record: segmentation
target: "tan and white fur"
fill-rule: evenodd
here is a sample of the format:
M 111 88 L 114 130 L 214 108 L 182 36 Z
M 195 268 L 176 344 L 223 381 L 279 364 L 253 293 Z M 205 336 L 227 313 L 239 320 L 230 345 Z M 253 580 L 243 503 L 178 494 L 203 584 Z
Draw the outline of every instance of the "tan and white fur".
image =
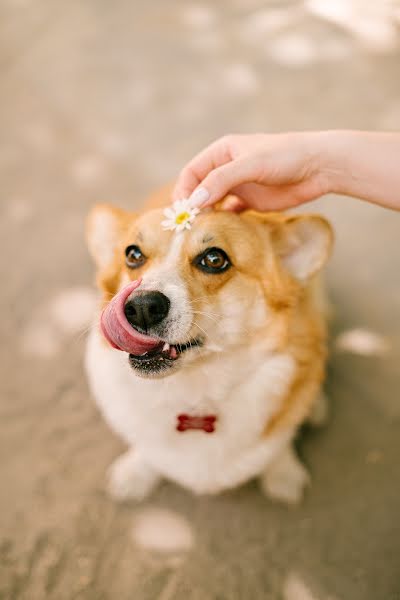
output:
M 114 498 L 140 500 L 148 496 L 162 478 L 171 480 L 198 494 L 213 494 L 239 485 L 255 477 L 259 478 L 262 489 L 269 497 L 291 503 L 299 502 L 310 477 L 292 447 L 299 426 L 308 419 L 317 423 L 324 421 L 327 403 L 321 390 L 326 357 L 326 329 L 322 289 L 317 275 L 330 253 L 333 236 L 329 224 L 321 216 L 246 212 L 239 215 L 219 210 L 207 211 L 195 218 L 192 230 L 179 234 L 161 229 L 162 209 L 155 209 L 136 214 L 100 204 L 91 213 L 88 224 L 88 245 L 98 269 L 97 281 L 102 293 L 102 307 L 129 281 L 142 277 L 141 289 L 162 291 L 171 301 L 171 315 L 165 338 L 171 344 L 183 343 L 196 336 L 202 336 L 203 346 L 189 349 L 163 377 L 143 378 L 132 370 L 126 353 L 111 348 L 102 337 L 96 320 L 88 341 L 86 364 L 91 390 L 107 424 L 128 444 L 128 450 L 114 462 L 109 473 L 109 489 Z M 209 246 L 223 248 L 233 265 L 222 274 L 203 273 L 194 265 L 193 258 Z M 174 426 L 179 413 L 218 415 L 217 428 L 212 434 L 196 431 L 178 432 Z M 147 258 L 143 267 L 133 271 L 126 267 L 124 249 L 130 244 L 140 244 Z M 169 203 L 168 191 L 161 193 L 162 202 Z

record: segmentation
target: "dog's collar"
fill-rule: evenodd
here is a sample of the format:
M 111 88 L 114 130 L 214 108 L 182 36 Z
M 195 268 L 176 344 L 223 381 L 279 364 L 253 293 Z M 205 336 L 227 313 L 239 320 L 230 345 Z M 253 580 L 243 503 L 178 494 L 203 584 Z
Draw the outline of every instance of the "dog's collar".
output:
M 215 430 L 215 424 L 217 420 L 217 416 L 213 415 L 197 416 L 185 414 L 181 414 L 177 416 L 177 422 L 176 429 L 180 432 L 184 432 L 191 429 L 198 430 L 202 430 L 208 433 L 213 433 Z

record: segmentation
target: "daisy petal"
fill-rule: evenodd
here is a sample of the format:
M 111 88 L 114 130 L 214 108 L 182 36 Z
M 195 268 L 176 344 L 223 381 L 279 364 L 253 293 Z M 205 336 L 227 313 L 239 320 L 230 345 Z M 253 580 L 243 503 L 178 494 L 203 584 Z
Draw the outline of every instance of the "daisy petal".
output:
M 182 198 L 184 199 L 177 200 L 170 206 L 164 209 L 163 213 L 166 218 L 161 224 L 164 229 L 169 230 L 175 230 L 177 233 L 186 230 L 190 230 L 195 217 L 200 213 L 200 209 L 197 207 L 192 207 L 188 198 Z
M 163 222 L 162 225 L 163 229 L 168 230 L 173 230 L 175 227 L 175 225 L 170 223 L 171 222 Z

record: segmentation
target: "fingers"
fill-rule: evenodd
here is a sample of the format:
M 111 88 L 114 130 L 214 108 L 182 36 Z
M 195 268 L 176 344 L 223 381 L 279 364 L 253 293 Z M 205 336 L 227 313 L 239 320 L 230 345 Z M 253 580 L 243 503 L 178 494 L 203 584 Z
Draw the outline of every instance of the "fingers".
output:
M 213 170 L 201 181 L 201 185 L 193 193 L 191 199 L 194 205 L 205 207 L 212 205 L 220 200 L 236 187 L 243 184 L 256 181 L 259 177 L 259 162 L 257 158 L 253 157 L 250 159 L 238 159 L 230 162 Z M 208 194 L 208 199 L 204 200 L 207 196 Z
M 273 186 L 266 186 L 262 184 L 252 183 L 244 183 L 230 190 L 232 195 L 227 196 L 222 202 L 221 209 L 235 212 L 241 212 L 249 208 L 261 211 L 269 211 L 285 209 L 294 203 L 291 195 L 280 188 Z
M 232 189 L 230 192 L 240 199 L 241 204 L 239 210 L 243 210 L 242 205 L 245 205 L 246 208 L 251 208 L 257 210 L 275 210 L 282 200 L 282 188 L 278 187 L 255 183 L 244 183 Z M 234 210 L 237 212 L 238 210 L 235 206 Z
M 241 212 L 247 208 L 247 203 L 243 200 L 237 196 L 228 196 L 222 203 L 221 209 L 232 212 Z
M 173 192 L 173 199 L 176 200 L 189 197 L 192 193 L 199 185 L 202 180 L 213 170 L 227 163 L 232 160 L 230 149 L 230 135 L 217 140 L 204 149 L 191 160 L 181 172 L 179 176 Z
M 199 184 L 201 180 L 194 170 L 188 165 L 184 169 L 180 174 L 174 188 L 172 195 L 173 201 L 180 200 L 184 198 L 189 198 L 194 190 Z

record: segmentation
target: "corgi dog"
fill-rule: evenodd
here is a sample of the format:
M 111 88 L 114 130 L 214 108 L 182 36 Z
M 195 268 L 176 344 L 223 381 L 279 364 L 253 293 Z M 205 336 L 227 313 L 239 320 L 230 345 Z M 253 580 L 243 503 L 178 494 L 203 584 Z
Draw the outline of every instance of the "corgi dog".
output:
M 114 462 L 109 471 L 108 487 L 113 498 L 142 500 L 150 494 L 163 477 L 199 494 L 216 494 L 257 477 L 266 496 L 289 503 L 298 503 L 311 478 L 292 447 L 297 430 L 306 421 L 322 423 L 327 409 L 322 387 L 327 353 L 326 309 L 319 273 L 329 256 L 333 242 L 332 228 L 322 216 L 306 214 L 258 213 L 250 210 L 237 214 L 217 208 L 199 212 L 189 228 L 179 232 L 163 229 L 163 208 L 155 208 L 135 214 L 107 205 L 97 205 L 88 217 L 87 242 L 97 268 L 97 281 L 101 294 L 102 319 L 97 316 L 87 344 L 86 367 L 91 391 L 108 425 L 128 444 L 128 450 Z M 168 190 L 157 195 L 165 206 L 170 203 Z

